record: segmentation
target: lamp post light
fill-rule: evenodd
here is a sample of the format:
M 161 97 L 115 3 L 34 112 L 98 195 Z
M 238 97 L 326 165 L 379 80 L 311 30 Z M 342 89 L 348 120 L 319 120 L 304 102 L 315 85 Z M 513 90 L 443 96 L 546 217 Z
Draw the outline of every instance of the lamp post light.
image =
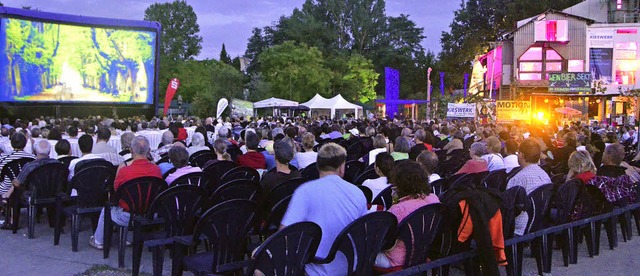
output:
M 426 113 L 426 117 L 427 123 L 430 119 L 430 114 L 431 96 L 431 86 L 430 75 L 432 71 L 432 69 L 430 66 L 427 70 L 427 102 Z

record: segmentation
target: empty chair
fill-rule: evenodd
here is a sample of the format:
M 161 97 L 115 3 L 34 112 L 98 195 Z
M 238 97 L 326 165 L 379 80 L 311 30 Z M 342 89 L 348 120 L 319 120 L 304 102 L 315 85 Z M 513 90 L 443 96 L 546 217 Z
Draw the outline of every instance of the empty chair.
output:
M 359 161 L 355 160 L 350 160 L 352 161 L 347 161 L 345 165 L 345 172 L 343 178 L 346 182 L 354 183 L 355 179 L 363 170 L 366 166 L 365 164 Z
M 92 166 L 76 173 L 70 181 L 67 190 L 67 195 L 71 195 L 71 191 L 75 190 L 78 195 L 67 197 L 58 197 L 56 227 L 55 236 L 55 241 L 59 241 L 59 236 L 61 232 L 63 214 L 71 217 L 71 229 L 72 251 L 77 253 L 78 249 L 78 241 L 82 216 L 93 215 L 94 222 L 96 222 L 107 198 L 107 194 L 108 188 L 113 186 L 113 182 L 115 177 L 115 172 L 110 164 L 109 167 L 99 166 Z M 69 206 L 63 207 L 65 202 L 74 202 Z
M 196 275 L 200 275 L 220 273 L 218 270 L 218 266 L 243 260 L 246 252 L 247 236 L 253 221 L 256 203 L 252 201 L 243 199 L 238 199 L 223 202 L 206 211 L 201 217 L 197 223 L 192 236 L 184 237 L 176 237 L 174 244 L 174 256 L 172 266 L 172 275 L 181 275 L 183 271 L 190 271 Z M 204 237 L 209 241 L 203 253 L 197 253 L 185 256 L 187 249 L 199 246 Z
M 314 259 L 313 263 L 324 264 L 329 263 L 333 261 L 337 252 L 342 253 L 347 259 L 346 275 L 371 275 L 376 258 L 385 243 L 390 239 L 394 239 L 393 235 L 395 234 L 397 225 L 396 217 L 392 214 L 387 212 L 374 212 L 361 217 L 357 219 L 345 227 L 336 238 L 326 258 L 323 259 L 319 258 Z
M 192 235 L 202 203 L 202 188 L 195 185 L 180 185 L 171 187 L 159 194 L 154 200 L 150 208 L 145 217 L 135 217 L 133 221 L 134 234 L 133 241 L 132 264 L 133 275 L 138 275 L 143 247 L 146 246 L 152 250 L 154 275 L 161 275 L 164 257 L 163 254 L 165 246 L 173 244 L 173 237 L 187 235 Z M 147 231 L 155 229 L 159 225 L 163 226 L 160 231 Z
M 256 275 L 255 272 L 259 271 L 266 275 L 305 275 L 304 265 L 313 259 L 320 242 L 322 234 L 319 226 L 312 222 L 299 222 L 286 227 L 280 230 L 274 235 L 268 238 L 255 252 L 246 270 L 245 275 Z
M 229 182 L 234 180 L 243 179 L 259 181 L 260 180 L 260 176 L 257 170 L 247 167 L 236 167 L 224 174 L 220 180 L 219 184 L 221 185 Z
M 236 199 L 243 199 L 255 201 L 257 197 L 260 190 L 260 187 L 257 181 L 248 179 L 237 179 L 221 185 L 208 199 L 205 206 L 214 206 L 225 201 Z
M 20 186 L 25 189 L 24 196 L 26 201 L 26 205 L 28 209 L 28 238 L 33 240 L 36 220 L 36 211 L 38 207 L 48 207 L 49 224 L 53 226 L 55 221 L 55 206 L 58 194 L 65 191 L 69 172 L 68 168 L 63 164 L 58 162 L 41 165 L 26 176 L 25 182 Z M 13 213 L 13 221 L 17 227 L 19 220 L 19 211 Z M 54 234 L 54 244 L 57 244 L 57 241 Z M 19 200 L 17 197 L 13 199 Z
M 111 207 L 117 205 L 121 201 L 128 206 L 128 211 L 130 215 L 129 225 L 124 227 L 116 224 L 119 231 L 118 258 L 118 266 L 123 269 L 124 265 L 125 251 L 127 233 L 132 220 L 137 216 L 144 216 L 149 209 L 151 202 L 165 189 L 166 185 L 163 179 L 154 177 L 140 177 L 128 181 L 122 184 L 110 197 L 110 202 L 104 207 L 104 230 L 103 257 L 108 258 L 110 251 L 112 230 L 114 223 L 111 218 Z

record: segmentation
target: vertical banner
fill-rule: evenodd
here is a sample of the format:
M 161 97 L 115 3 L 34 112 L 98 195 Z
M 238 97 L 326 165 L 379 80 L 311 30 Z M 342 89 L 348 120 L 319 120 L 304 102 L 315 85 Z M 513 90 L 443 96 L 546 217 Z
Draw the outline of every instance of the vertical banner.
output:
M 465 99 L 467 96 L 468 85 L 469 75 L 468 73 L 466 73 L 465 72 L 464 77 L 463 93 Z
M 169 83 L 166 92 L 165 96 L 164 107 L 163 116 L 166 116 L 168 110 L 171 102 L 180 84 L 179 80 L 177 78 L 173 78 Z
M 613 83 L 612 82 L 613 52 L 613 48 L 589 48 L 589 69 L 592 76 L 594 80 L 599 80 L 603 81 L 607 84 Z
M 227 99 L 225 98 L 221 98 L 218 103 L 217 106 L 216 118 L 220 118 L 223 112 L 227 107 L 229 103 Z
M 400 74 L 398 70 L 389 67 L 385 67 L 385 100 L 389 101 L 399 100 L 400 88 Z M 393 118 L 396 114 L 398 110 L 398 106 L 396 103 L 388 102 L 386 104 L 386 113 L 389 117 Z
M 443 72 L 438 73 L 440 74 L 440 86 L 441 94 L 443 97 L 445 93 L 444 90 L 445 86 L 444 81 L 444 77 L 445 73 Z

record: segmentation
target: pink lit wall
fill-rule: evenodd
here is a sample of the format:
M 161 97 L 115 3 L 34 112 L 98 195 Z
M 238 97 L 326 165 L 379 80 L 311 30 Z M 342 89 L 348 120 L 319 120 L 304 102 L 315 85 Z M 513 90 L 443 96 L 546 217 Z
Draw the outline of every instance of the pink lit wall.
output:
M 486 59 L 487 70 L 485 76 L 486 89 L 488 90 L 490 89 L 492 72 L 493 72 L 493 76 L 494 90 L 500 89 L 502 74 L 502 46 L 498 46 L 498 47 L 490 51 L 479 59 Z M 495 59 L 494 56 L 494 51 L 495 53 Z

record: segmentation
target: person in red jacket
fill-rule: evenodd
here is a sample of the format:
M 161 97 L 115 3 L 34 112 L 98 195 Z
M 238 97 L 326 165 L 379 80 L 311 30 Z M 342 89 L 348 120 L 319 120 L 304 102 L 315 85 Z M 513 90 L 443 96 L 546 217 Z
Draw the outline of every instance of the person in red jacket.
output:
M 245 141 L 247 149 L 247 153 L 246 153 L 237 157 L 236 163 L 240 166 L 243 166 L 253 168 L 257 170 L 260 169 L 266 169 L 266 161 L 264 155 L 257 151 L 260 140 L 255 132 L 247 131 L 245 135 Z

